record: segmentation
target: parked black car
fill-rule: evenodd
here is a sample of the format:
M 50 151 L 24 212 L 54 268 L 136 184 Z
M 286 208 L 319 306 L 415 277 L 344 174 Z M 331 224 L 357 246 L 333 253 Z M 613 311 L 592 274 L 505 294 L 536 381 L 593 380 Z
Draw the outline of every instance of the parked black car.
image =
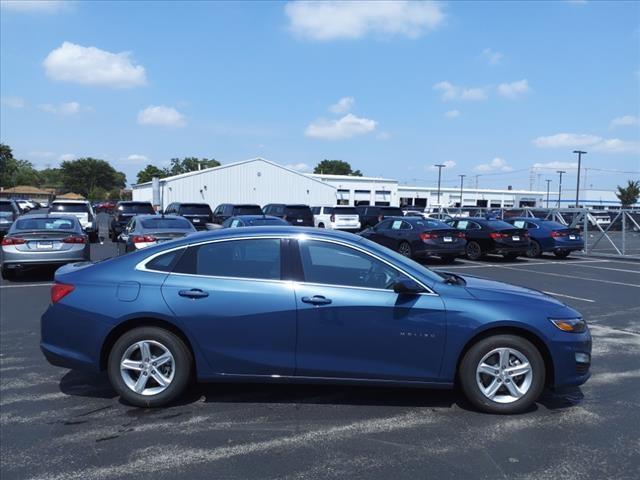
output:
M 266 204 L 263 209 L 264 214 L 281 218 L 292 225 L 297 226 L 305 226 L 314 227 L 313 213 L 308 205 L 298 204 Z
M 397 251 L 403 255 L 412 258 L 423 258 L 433 256 L 439 256 L 443 262 L 453 262 L 457 256 L 464 254 L 466 242 L 464 233 L 438 220 L 406 216 L 387 218 L 375 226 L 364 230 L 360 235 L 375 242 Z
M 399 207 L 379 206 L 356 206 L 360 218 L 361 228 L 364 229 L 375 226 L 385 218 L 388 217 L 403 217 L 403 212 Z
M 130 201 L 121 201 L 116 204 L 113 217 L 110 223 L 109 230 L 109 235 L 112 241 L 116 242 L 120 234 L 124 229 L 131 218 L 136 215 L 157 214 L 150 202 Z
M 502 255 L 507 259 L 514 259 L 527 253 L 530 241 L 527 229 L 516 228 L 512 225 L 501 220 L 483 219 L 484 218 L 463 218 L 450 220 L 446 223 L 464 232 L 467 240 L 466 249 L 466 257 L 472 260 L 476 260 L 489 253 Z
M 18 217 L 21 213 L 20 208 L 14 200 L 6 199 L 0 199 L 0 237 L 5 235 L 13 223 Z
M 175 202 L 168 205 L 164 212 L 165 215 L 170 215 L 181 216 L 189 220 L 197 230 L 202 230 L 206 229 L 206 223 L 213 223 L 213 213 L 210 207 L 207 203 L 183 203 Z
M 215 209 L 213 213 L 213 223 L 218 224 L 222 224 L 227 219 L 233 216 L 244 215 L 263 215 L 262 209 L 259 205 L 251 204 L 220 204 Z

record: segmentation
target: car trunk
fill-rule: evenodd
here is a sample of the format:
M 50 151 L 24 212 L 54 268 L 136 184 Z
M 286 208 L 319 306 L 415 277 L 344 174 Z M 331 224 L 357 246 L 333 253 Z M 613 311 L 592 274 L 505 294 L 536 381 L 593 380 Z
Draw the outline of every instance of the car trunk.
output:
M 67 231 L 47 231 L 45 232 L 35 232 L 15 233 L 10 236 L 13 238 L 21 238 L 26 240 L 26 243 L 13 245 L 17 251 L 28 253 L 30 252 L 63 251 L 69 250 L 74 246 L 79 245 L 76 243 L 63 243 L 64 239 L 71 236 L 80 236 L 76 233 Z
M 285 207 L 285 213 L 283 219 L 293 225 L 302 226 L 313 226 L 313 215 L 309 207 Z
M 170 230 L 163 230 L 145 231 L 144 236 L 150 236 L 155 237 L 158 243 L 172 240 L 186 236 L 187 232 L 181 231 L 175 231 L 175 229 Z
M 528 233 L 526 229 L 521 229 L 513 228 L 511 229 L 500 229 L 493 233 L 501 234 L 501 238 L 495 238 L 496 241 L 499 241 L 505 244 L 516 246 L 526 246 L 529 242 Z
M 453 245 L 461 243 L 464 240 L 463 237 L 459 236 L 461 232 L 455 229 L 434 229 L 432 230 L 425 230 L 421 233 L 429 234 L 431 238 L 428 239 L 436 243 L 446 245 Z

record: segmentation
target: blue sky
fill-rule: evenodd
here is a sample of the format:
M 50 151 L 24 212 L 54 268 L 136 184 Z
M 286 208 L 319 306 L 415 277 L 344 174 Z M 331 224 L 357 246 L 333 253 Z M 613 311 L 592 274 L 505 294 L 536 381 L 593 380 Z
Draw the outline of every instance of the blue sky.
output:
M 106 159 L 135 182 L 135 173 L 149 163 L 163 166 L 171 157 L 196 156 L 214 158 L 226 163 L 259 156 L 306 171 L 325 158 L 344 159 L 368 175 L 381 175 L 416 184 L 433 184 L 438 176 L 431 165 L 444 162 L 443 185 L 458 185 L 458 173 L 482 187 L 536 187 L 550 177 L 556 185 L 558 167 L 568 171 L 567 183 L 575 182 L 575 148 L 586 150 L 587 186 L 610 188 L 640 174 L 640 2 L 478 2 L 414 3 L 182 2 L 3 2 L 0 11 L 0 46 L 1 140 L 13 147 L 15 156 L 31 160 L 37 167 L 56 166 L 61 159 L 88 156 Z

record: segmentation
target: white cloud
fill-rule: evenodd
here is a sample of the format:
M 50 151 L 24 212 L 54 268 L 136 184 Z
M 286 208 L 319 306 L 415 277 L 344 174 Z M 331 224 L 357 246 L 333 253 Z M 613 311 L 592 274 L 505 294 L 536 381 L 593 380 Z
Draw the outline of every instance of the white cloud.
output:
M 456 162 L 452 160 L 442 162 L 442 164 L 445 165 L 445 168 L 452 168 L 456 166 L 457 164 Z M 438 169 L 439 168 L 434 165 L 427 165 L 429 166 L 425 166 L 425 170 L 430 171 L 437 171 Z
M 338 39 L 354 39 L 361 38 L 369 34 L 388 35 L 399 35 L 411 38 L 419 37 L 428 31 L 436 28 L 444 22 L 445 17 L 441 4 L 435 2 L 419 1 L 294 1 L 286 4 L 285 11 L 290 23 L 289 27 L 292 32 L 299 37 L 323 41 Z
M 595 135 L 587 134 L 559 133 L 554 135 L 537 137 L 537 138 L 533 140 L 534 145 L 540 148 L 571 148 L 588 146 L 593 145 L 601 141 L 601 137 Z
M 349 112 L 354 107 L 355 103 L 355 99 L 352 97 L 342 97 L 338 102 L 334 104 L 329 107 L 329 111 L 336 114 L 343 114 Z
M 79 103 L 74 101 L 75 102 L 71 102 L 61 103 L 57 105 L 49 104 L 42 104 L 38 105 L 38 108 L 43 111 L 54 114 L 66 116 L 69 116 L 77 114 L 81 111 L 81 107 Z
M 533 166 L 534 169 L 577 169 L 579 163 L 575 162 L 571 162 L 553 161 L 554 162 L 539 163 L 535 163 Z
M 13 96 L 9 96 L 11 97 L 3 97 L 0 99 L 0 103 L 3 105 L 13 108 L 19 109 L 23 108 L 27 105 L 26 104 L 25 100 L 21 97 Z
M 627 141 L 616 138 L 610 139 L 604 139 L 600 142 L 596 144 L 592 147 L 594 151 L 608 153 L 633 153 L 637 154 L 640 153 L 640 142 L 636 141 Z
M 138 113 L 138 123 L 142 125 L 156 125 L 170 127 L 184 127 L 186 124 L 186 120 L 183 114 L 182 114 L 173 108 L 161 105 L 156 107 L 152 105 L 143 110 Z
M 508 98 L 513 99 L 517 97 L 530 91 L 530 87 L 526 79 L 522 79 L 522 80 L 509 83 L 504 83 L 500 84 L 497 88 L 498 93 L 502 96 Z
M 482 51 L 481 56 L 489 65 L 493 66 L 499 64 L 503 57 L 503 54 L 499 52 L 491 50 L 490 48 L 487 48 Z
M 370 133 L 376 128 L 377 122 L 371 119 L 361 118 L 350 113 L 337 120 L 331 120 L 319 119 L 308 126 L 305 131 L 305 136 L 313 138 L 319 138 L 332 140 L 350 138 L 354 136 Z
M 478 165 L 474 167 L 474 171 L 481 172 L 492 172 L 497 171 L 508 172 L 513 170 L 513 168 L 509 166 L 505 160 L 496 156 L 495 158 L 488 163 Z
M 2 9 L 19 12 L 32 13 L 54 13 L 68 7 L 68 2 L 59 0 L 2 0 L 0 3 Z
M 302 163 L 289 164 L 285 165 L 287 168 L 301 172 L 310 172 L 312 169 L 308 164 L 304 163 L 300 162 Z
M 127 161 L 134 163 L 139 163 L 146 162 L 148 161 L 148 157 L 144 155 L 138 154 L 132 154 L 127 157 Z
M 452 110 L 445 112 L 445 116 L 448 118 L 455 118 L 459 116 L 460 115 L 460 111 L 456 109 Z
M 617 117 L 612 120 L 610 124 L 610 128 L 614 128 L 620 126 L 625 126 L 638 125 L 639 121 L 638 117 L 633 115 L 626 115 L 621 117 Z
M 442 81 L 433 86 L 434 89 L 442 92 L 442 101 L 457 100 L 483 100 L 487 98 L 487 89 L 484 87 L 462 87 L 454 85 L 447 81 Z
M 61 46 L 50 52 L 43 62 L 47 76 L 55 80 L 90 85 L 104 86 L 118 88 L 128 88 L 146 84 L 146 74 L 143 66 L 135 64 L 130 58 L 130 52 L 113 53 L 93 47 L 86 47 L 69 42 L 64 42 Z
M 71 161 L 76 159 L 77 157 L 75 154 L 71 153 L 67 153 L 59 156 L 58 159 L 60 161 Z

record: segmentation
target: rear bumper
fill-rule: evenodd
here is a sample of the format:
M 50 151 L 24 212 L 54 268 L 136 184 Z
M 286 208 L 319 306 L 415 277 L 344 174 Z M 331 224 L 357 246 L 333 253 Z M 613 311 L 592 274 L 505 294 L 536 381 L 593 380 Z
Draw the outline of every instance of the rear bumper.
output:
M 465 252 L 465 244 L 461 242 L 460 244 L 454 244 L 450 245 L 444 244 L 427 244 L 425 243 L 417 246 L 414 250 L 414 255 L 420 257 L 424 257 L 434 255 L 438 256 L 441 255 L 463 255 Z
M 503 254 L 514 254 L 525 255 L 529 248 L 529 243 L 516 245 L 505 244 L 496 242 L 493 249 L 486 253 Z
M 556 240 L 553 245 L 548 251 L 578 251 L 584 249 L 584 241 L 560 241 Z

